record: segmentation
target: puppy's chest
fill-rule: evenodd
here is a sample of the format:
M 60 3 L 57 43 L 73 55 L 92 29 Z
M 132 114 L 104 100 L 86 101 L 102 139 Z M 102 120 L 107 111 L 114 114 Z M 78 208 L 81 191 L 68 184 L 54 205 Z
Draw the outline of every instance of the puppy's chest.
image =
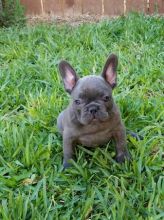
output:
M 83 145 L 87 147 L 96 147 L 96 146 L 105 144 L 110 140 L 112 136 L 112 132 L 111 128 L 108 127 L 110 126 L 97 126 L 93 126 L 90 128 L 88 127 L 85 132 L 85 129 L 83 133 L 82 131 L 81 134 L 78 139 L 78 143 Z

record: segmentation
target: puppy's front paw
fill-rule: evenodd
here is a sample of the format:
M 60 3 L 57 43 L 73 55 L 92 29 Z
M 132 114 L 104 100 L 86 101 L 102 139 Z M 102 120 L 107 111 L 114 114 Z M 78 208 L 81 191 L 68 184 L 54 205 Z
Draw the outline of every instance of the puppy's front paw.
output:
M 122 163 L 126 161 L 124 160 L 130 160 L 130 155 L 127 151 L 126 153 L 123 153 L 116 156 L 116 160 L 118 163 Z
M 72 166 L 71 164 L 67 162 L 63 162 L 63 168 L 64 170 Z

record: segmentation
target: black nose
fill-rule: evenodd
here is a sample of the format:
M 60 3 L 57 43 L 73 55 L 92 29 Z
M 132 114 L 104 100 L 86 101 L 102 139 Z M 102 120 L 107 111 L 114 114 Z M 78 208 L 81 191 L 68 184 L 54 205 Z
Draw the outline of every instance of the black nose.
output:
M 94 106 L 96 107 L 91 107 L 89 110 L 90 113 L 94 115 L 97 113 L 98 109 L 98 107 Z

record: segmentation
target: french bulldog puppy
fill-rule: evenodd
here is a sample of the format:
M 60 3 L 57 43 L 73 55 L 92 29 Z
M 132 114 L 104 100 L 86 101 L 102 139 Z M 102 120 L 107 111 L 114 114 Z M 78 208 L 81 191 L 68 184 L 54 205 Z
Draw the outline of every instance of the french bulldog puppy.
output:
M 78 144 L 81 144 L 87 147 L 94 147 L 106 144 L 112 137 L 115 141 L 116 145 L 116 161 L 120 163 L 124 162 L 124 160 L 130 158 L 129 153 L 127 148 L 126 137 L 126 131 L 123 122 L 122 122 L 119 110 L 113 99 L 112 91 L 116 85 L 117 81 L 117 75 L 116 71 L 118 63 L 118 59 L 116 55 L 112 54 L 108 57 L 106 62 L 101 75 L 99 76 L 91 75 L 80 78 L 72 67 L 69 63 L 65 61 L 61 61 L 59 64 L 59 69 L 64 85 L 65 89 L 71 96 L 71 101 L 68 107 L 63 111 L 59 115 L 57 121 L 57 126 L 63 138 L 63 147 L 64 157 L 63 164 L 64 168 L 70 167 L 69 160 L 73 158 L 74 147 Z

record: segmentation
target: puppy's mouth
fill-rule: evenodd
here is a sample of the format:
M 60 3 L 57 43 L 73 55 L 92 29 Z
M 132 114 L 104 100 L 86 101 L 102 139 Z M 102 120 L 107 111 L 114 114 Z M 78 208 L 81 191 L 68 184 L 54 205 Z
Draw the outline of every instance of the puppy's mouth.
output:
M 101 115 L 93 115 L 91 121 L 95 122 L 99 122 L 98 121 L 100 122 L 105 121 L 108 119 L 108 113 L 105 114 L 105 113 Z
M 91 118 L 91 122 L 98 122 L 99 120 L 100 119 L 96 118 L 96 116 L 93 116 L 92 120 Z
M 90 123 L 100 123 L 100 120 L 96 118 L 93 118 Z
M 96 119 L 96 115 L 93 115 L 93 120 Z
M 98 116 L 94 115 L 93 114 L 91 121 L 97 122 L 95 121 L 100 121 L 100 118 Z
M 85 125 L 93 123 L 98 123 L 106 121 L 108 119 L 109 115 L 107 112 L 98 112 L 95 114 L 85 114 L 81 116 L 81 120 L 79 121 L 83 122 L 81 123 Z

